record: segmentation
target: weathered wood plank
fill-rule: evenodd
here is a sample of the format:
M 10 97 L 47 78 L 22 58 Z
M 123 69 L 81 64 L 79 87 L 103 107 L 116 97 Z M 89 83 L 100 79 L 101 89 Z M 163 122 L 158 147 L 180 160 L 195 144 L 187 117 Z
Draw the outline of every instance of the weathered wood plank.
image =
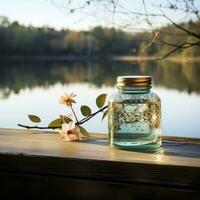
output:
M 160 153 L 150 153 L 132 152 L 109 148 L 105 135 L 98 134 L 94 134 L 94 139 L 80 142 L 65 142 L 61 140 L 58 134 L 48 134 L 45 132 L 18 130 L 0 129 L 0 183 L 1 195 L 6 196 L 14 196 L 20 192 L 26 197 L 31 194 L 32 197 L 65 197 L 71 199 L 131 199 L 198 199 L 200 192 L 200 156 L 199 145 L 191 140 L 188 144 L 182 139 L 169 138 L 164 142 L 163 149 Z M 12 193 L 8 193 L 11 189 Z
M 105 160 L 110 161 L 129 162 L 147 164 L 172 165 L 183 166 L 200 167 L 200 160 L 196 158 L 200 153 L 200 152 L 196 150 L 200 148 L 200 145 L 193 145 L 194 149 L 193 153 L 197 153 L 197 156 L 192 157 L 190 156 L 181 156 L 180 150 L 178 148 L 184 149 L 182 147 L 183 143 L 171 142 L 164 142 L 163 149 L 160 153 L 150 153 L 132 152 L 110 148 L 107 141 L 104 136 L 102 140 L 100 135 L 97 139 L 85 140 L 81 142 L 65 142 L 61 140 L 59 134 L 47 134 L 40 131 L 13 130 L 0 130 L 0 153 L 23 154 L 32 155 L 53 156 L 58 157 L 77 158 L 86 159 Z M 164 155 L 170 153 L 173 155 Z M 176 156 L 176 151 L 177 153 L 178 156 Z

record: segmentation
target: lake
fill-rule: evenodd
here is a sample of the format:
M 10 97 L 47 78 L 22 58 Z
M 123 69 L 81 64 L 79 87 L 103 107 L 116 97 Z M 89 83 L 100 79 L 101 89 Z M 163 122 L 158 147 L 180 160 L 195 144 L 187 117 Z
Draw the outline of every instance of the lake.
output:
M 52 120 L 56 118 L 61 114 L 69 113 L 69 109 L 59 104 L 59 97 L 65 93 L 73 91 L 77 96 L 76 98 L 77 104 L 74 105 L 74 109 L 77 110 L 78 117 L 82 118 L 80 111 L 80 105 L 90 105 L 93 111 L 97 110 L 95 103 L 95 98 L 102 93 L 112 94 L 116 89 L 116 78 L 120 75 L 151 75 L 153 79 L 153 86 L 152 91 L 154 91 L 161 97 L 162 103 L 162 131 L 163 135 L 193 137 L 200 138 L 200 62 L 172 62 L 168 61 L 156 62 L 150 61 L 137 64 L 129 62 L 111 61 L 38 61 L 22 61 L 19 60 L 15 61 L 0 61 L 0 128 L 20 128 L 16 125 L 20 123 L 29 125 L 33 125 L 28 119 L 27 114 L 34 114 L 39 115 L 42 119 L 41 125 L 46 125 Z M 100 115 L 95 117 L 83 125 L 89 132 L 96 132 L 107 133 L 107 118 L 102 123 Z

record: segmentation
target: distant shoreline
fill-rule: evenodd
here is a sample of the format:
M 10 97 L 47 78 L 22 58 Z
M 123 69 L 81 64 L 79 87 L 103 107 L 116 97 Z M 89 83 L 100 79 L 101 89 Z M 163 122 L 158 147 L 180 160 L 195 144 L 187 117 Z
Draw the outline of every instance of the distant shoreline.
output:
M 147 56 L 139 57 L 141 56 L 121 55 L 90 55 L 92 56 L 84 55 L 79 55 L 81 56 L 73 55 L 31 55 L 33 56 L 27 55 L 3 55 L 5 56 L 0 55 L 0 61 L 10 60 L 11 61 L 19 61 L 26 60 L 35 61 L 43 61 L 41 60 L 48 61 L 77 61 L 92 60 L 96 61 L 100 60 L 117 61 L 131 62 L 150 61 L 158 61 L 157 59 L 160 57 L 152 56 Z M 174 57 L 170 57 L 160 61 L 168 60 L 166 61 L 181 62 L 200 62 L 200 57 L 185 57 L 179 56 L 181 57 L 175 56 Z

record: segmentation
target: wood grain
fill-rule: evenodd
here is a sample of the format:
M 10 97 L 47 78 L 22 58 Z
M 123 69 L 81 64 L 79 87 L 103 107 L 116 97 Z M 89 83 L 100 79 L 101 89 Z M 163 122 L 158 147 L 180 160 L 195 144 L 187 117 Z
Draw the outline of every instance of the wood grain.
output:
M 115 149 L 109 147 L 107 140 L 99 134 L 99 137 L 95 136 L 92 140 L 84 140 L 81 142 L 66 142 L 62 140 L 58 134 L 46 134 L 50 132 L 18 130 L 11 130 L 0 130 L 0 153 L 13 154 L 36 155 L 56 157 L 76 158 L 85 159 L 103 160 L 110 161 L 114 161 L 136 163 L 149 164 L 170 165 L 183 166 L 200 167 L 200 160 L 197 158 L 182 156 L 176 156 L 176 152 L 179 152 L 178 148 L 183 145 L 183 143 L 173 142 L 164 142 L 163 150 L 159 153 L 149 153 L 133 152 Z M 196 151 L 195 147 L 198 149 L 200 146 L 198 145 L 194 145 L 195 153 Z M 171 151 L 172 156 L 170 155 L 164 155 Z M 200 153 L 198 150 L 198 156 Z
M 16 196 L 21 191 L 26 198 L 30 193 L 32 197 L 65 197 L 71 199 L 134 199 L 198 199 L 200 192 L 200 156 L 199 145 L 191 139 L 189 143 L 185 140 L 177 138 L 168 138 L 168 140 L 164 140 L 163 149 L 160 153 L 146 153 L 126 151 L 110 148 L 105 135 L 99 134 L 93 134 L 93 139 L 80 142 L 66 142 L 62 141 L 59 135 L 51 132 L 31 131 L 22 130 L 0 129 L 0 188 L 2 196 Z M 14 192 L 9 193 L 10 190 Z

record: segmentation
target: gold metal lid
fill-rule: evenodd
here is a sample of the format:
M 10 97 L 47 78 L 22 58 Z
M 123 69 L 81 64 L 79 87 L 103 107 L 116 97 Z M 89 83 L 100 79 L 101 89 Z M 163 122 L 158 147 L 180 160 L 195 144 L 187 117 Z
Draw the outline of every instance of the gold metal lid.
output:
M 150 87 L 151 85 L 151 76 L 118 76 L 117 79 L 117 87 L 126 87 L 124 86 L 129 87 Z

